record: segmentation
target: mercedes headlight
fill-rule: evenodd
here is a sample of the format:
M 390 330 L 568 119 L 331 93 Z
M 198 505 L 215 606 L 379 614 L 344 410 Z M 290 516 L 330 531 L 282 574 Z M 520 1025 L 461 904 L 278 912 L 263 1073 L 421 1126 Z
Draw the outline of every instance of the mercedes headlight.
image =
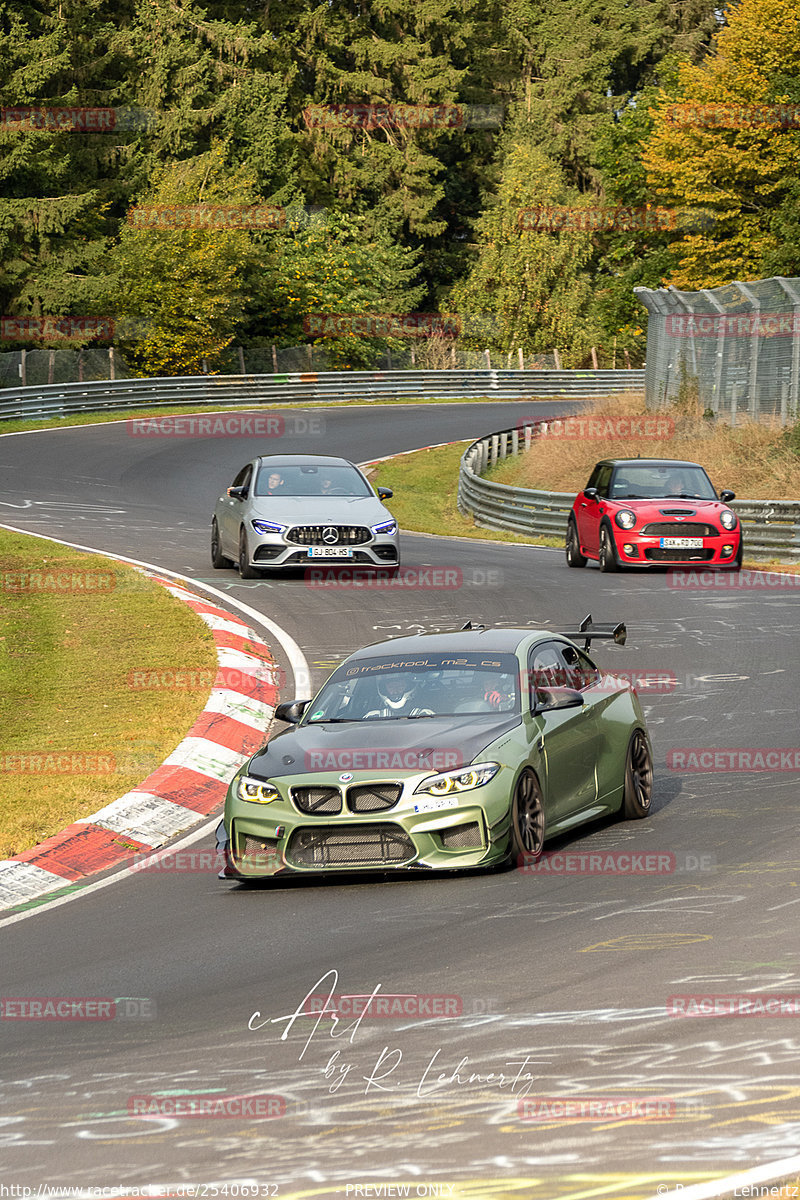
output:
M 376 535 L 382 535 L 391 536 L 397 533 L 397 523 L 393 520 L 388 520 L 380 523 L 371 527 L 372 533 Z
M 434 796 L 445 796 L 476 789 L 485 785 L 497 774 L 501 764 L 492 762 L 487 762 L 431 776 L 421 782 L 415 789 L 415 793 L 427 793 Z
M 274 786 L 243 774 L 236 780 L 235 793 L 239 799 L 251 802 L 266 804 L 282 799 L 280 794 Z
M 278 533 L 282 533 L 286 530 L 287 526 L 282 524 L 265 520 L 252 519 L 251 523 L 255 531 L 259 534 Z
M 634 512 L 630 510 L 622 509 L 615 516 L 615 522 L 620 528 L 627 529 L 632 529 L 636 522 L 636 516 Z
M 735 529 L 737 524 L 737 516 L 732 510 L 724 510 L 720 516 L 720 521 L 724 529 L 729 530 Z

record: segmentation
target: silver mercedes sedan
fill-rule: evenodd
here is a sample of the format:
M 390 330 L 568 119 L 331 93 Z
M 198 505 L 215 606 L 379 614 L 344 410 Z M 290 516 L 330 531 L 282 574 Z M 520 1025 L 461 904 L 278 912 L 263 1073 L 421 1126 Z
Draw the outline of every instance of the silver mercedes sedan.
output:
M 378 487 L 375 491 L 359 468 L 346 459 L 328 456 L 287 454 L 257 457 L 244 466 L 216 504 L 211 525 L 211 555 L 213 567 L 220 569 L 237 564 L 242 579 L 257 579 L 263 569 L 310 567 L 315 564 L 372 566 L 395 574 L 399 566 L 398 529 L 396 521 L 382 502 L 393 495 L 391 489 Z

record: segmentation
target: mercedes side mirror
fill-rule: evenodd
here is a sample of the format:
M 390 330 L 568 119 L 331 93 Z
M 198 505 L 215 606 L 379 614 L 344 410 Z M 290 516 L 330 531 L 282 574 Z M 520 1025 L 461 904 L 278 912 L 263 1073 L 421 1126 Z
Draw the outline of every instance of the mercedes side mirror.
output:
M 381 501 L 391 498 L 394 494 L 392 489 L 384 487 L 378 487 L 377 490 L 378 496 Z
M 248 489 L 246 486 L 232 486 L 227 489 L 227 495 L 231 498 L 239 500 L 243 500 L 247 497 Z

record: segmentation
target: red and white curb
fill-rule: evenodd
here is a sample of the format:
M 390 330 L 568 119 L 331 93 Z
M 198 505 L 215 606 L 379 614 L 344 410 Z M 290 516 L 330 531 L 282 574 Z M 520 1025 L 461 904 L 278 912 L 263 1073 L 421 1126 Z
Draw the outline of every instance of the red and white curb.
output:
M 214 603 L 152 570 L 143 572 L 191 607 L 213 632 L 219 669 L 206 706 L 181 744 L 138 787 L 38 845 L 0 863 L 0 908 L 12 907 L 161 846 L 196 823 L 223 801 L 229 782 L 241 764 L 265 742 L 278 696 L 277 670 L 268 646 L 250 626 Z

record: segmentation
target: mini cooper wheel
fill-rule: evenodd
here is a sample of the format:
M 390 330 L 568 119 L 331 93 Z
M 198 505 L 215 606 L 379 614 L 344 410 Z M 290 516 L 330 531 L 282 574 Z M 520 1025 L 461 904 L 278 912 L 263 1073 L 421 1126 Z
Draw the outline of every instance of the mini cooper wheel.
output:
M 566 559 L 568 567 L 573 568 L 582 568 L 586 566 L 587 558 L 580 551 L 580 544 L 576 524 L 571 517 L 568 522 L 568 526 L 566 535 L 565 550 Z
M 238 564 L 238 569 L 241 579 L 250 580 L 261 578 L 259 571 L 250 565 L 245 528 L 240 529 Z
M 218 525 L 216 519 L 213 519 L 211 529 L 211 560 L 213 569 L 222 569 L 231 567 L 233 565 L 231 560 L 221 554 Z
M 652 759 L 647 740 L 641 730 L 637 730 L 631 738 L 627 753 L 625 772 L 622 813 L 627 818 L 642 818 L 648 816 L 651 808 L 653 775 Z
M 599 533 L 599 546 L 598 551 L 599 567 L 601 571 L 606 573 L 618 570 L 618 564 L 612 535 L 606 526 L 602 526 Z
M 524 866 L 526 862 L 536 861 L 542 853 L 545 829 L 545 818 L 542 794 L 538 779 L 531 768 L 525 768 L 517 781 L 511 805 L 511 853 L 516 865 Z

